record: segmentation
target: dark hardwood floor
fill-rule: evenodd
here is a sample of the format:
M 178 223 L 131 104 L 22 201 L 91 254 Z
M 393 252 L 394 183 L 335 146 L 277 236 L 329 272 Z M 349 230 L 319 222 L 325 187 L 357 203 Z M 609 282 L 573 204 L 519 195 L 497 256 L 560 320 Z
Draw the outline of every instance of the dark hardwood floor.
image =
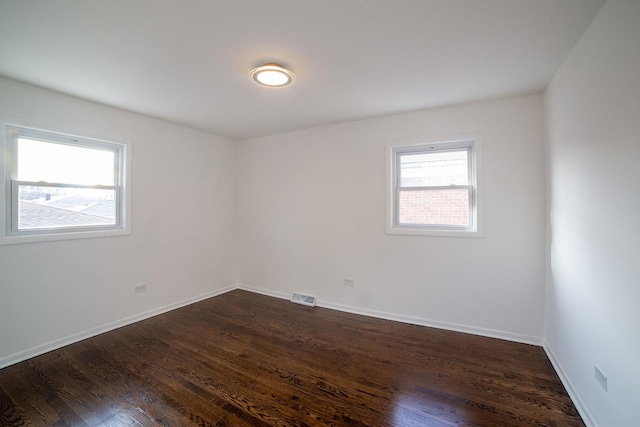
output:
M 199 426 L 585 426 L 541 348 L 528 345 L 376 319 L 319 308 L 311 308 L 243 291 L 235 291 L 80 342 L 0 370 L 0 426 L 36 425 L 119 426 L 140 425 Z

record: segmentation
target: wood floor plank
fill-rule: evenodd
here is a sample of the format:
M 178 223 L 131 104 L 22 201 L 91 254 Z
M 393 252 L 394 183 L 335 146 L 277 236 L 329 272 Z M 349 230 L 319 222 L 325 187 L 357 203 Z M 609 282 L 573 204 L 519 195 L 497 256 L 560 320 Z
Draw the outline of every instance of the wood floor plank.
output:
M 0 382 L 0 392 L 2 395 L 2 408 L 0 412 L 0 425 L 52 425 L 58 422 L 59 418 L 57 414 L 47 402 L 29 382 L 28 377 L 32 372 L 28 364 L 24 363 L 15 366 L 15 369 L 5 372 L 1 370 L 3 381 Z
M 306 307 L 244 291 L 233 291 L 81 342 L 0 370 L 0 426 L 44 425 L 240 426 L 427 426 L 440 427 L 585 426 L 541 347 L 371 318 L 319 308 Z
M 193 355 L 187 356 L 168 344 L 152 339 L 153 335 L 147 331 L 142 339 L 143 345 L 130 348 L 126 348 L 128 342 L 134 340 L 118 340 L 110 343 L 102 342 L 104 346 L 116 346 L 114 351 L 110 352 L 112 357 L 138 373 L 141 377 L 145 377 L 151 385 L 179 401 L 186 401 L 190 403 L 189 408 L 178 407 L 180 411 L 190 419 L 207 419 L 207 415 L 193 412 L 196 407 L 212 412 L 209 417 L 220 420 L 229 416 L 228 425 L 240 425 L 245 422 L 249 425 L 262 425 L 260 419 L 253 414 L 258 409 L 254 406 L 246 409 L 247 404 L 242 399 L 235 395 L 233 389 L 225 389 L 206 376 L 211 370 L 210 366 L 203 367 Z M 133 364 L 129 365 L 134 358 L 151 359 L 156 363 L 139 365 Z M 203 398 L 207 399 L 208 406 L 203 405 L 199 400 Z M 235 405 L 236 409 L 231 407 Z

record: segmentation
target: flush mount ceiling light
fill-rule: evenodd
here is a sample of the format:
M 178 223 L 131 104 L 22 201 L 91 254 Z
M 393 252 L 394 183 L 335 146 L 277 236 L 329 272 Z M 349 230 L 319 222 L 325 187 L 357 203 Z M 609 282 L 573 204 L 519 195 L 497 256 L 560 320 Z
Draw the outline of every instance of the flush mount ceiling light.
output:
M 252 70 L 250 74 L 251 80 L 258 85 L 268 87 L 282 87 L 292 85 L 295 81 L 295 75 L 290 71 L 278 64 L 269 63 Z

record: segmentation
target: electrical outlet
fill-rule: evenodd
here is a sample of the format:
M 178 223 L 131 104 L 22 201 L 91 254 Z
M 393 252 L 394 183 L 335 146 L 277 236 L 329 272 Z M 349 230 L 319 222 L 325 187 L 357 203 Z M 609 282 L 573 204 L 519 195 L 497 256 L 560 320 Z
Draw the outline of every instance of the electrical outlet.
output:
M 344 286 L 348 286 L 353 287 L 354 285 L 354 280 L 352 279 L 344 279 Z
M 596 365 L 595 368 L 595 374 L 595 378 L 605 391 L 607 391 L 607 377 Z
M 147 284 L 143 283 L 134 286 L 134 293 L 137 293 L 146 292 L 147 288 Z

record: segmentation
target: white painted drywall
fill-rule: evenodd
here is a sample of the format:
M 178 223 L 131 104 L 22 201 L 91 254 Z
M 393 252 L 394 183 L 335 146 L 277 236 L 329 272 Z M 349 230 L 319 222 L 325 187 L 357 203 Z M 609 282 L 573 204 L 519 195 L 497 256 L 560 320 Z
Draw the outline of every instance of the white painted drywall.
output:
M 602 8 L 555 76 L 544 94 L 545 102 L 549 172 L 550 239 L 547 278 L 545 329 L 546 346 L 589 426 L 640 427 L 640 220 L 640 73 L 640 2 L 636 0 L 609 0 Z M 608 376 L 608 392 L 604 391 L 594 378 L 594 364 Z
M 0 114 L 48 128 L 98 138 L 131 140 L 133 145 L 133 210 L 132 235 L 128 236 L 0 246 L 0 365 L 12 362 L 15 355 L 29 355 L 30 350 L 97 328 L 234 285 L 236 272 L 234 247 L 236 195 L 235 178 L 237 149 L 234 141 L 4 79 L 0 77 Z M 133 286 L 140 283 L 147 283 L 147 292 L 134 295 Z
M 345 306 L 404 318 L 411 317 L 447 327 L 482 329 L 517 340 L 540 343 L 543 327 L 544 259 L 544 185 L 542 96 L 532 95 L 353 122 L 241 141 L 239 145 L 238 190 L 239 278 L 243 286 L 283 295 L 296 291 L 316 295 L 321 303 Z M 480 133 L 483 152 L 484 238 L 459 238 L 385 235 L 385 142 L 461 135 Z M 344 278 L 355 280 L 355 287 L 343 286 Z

